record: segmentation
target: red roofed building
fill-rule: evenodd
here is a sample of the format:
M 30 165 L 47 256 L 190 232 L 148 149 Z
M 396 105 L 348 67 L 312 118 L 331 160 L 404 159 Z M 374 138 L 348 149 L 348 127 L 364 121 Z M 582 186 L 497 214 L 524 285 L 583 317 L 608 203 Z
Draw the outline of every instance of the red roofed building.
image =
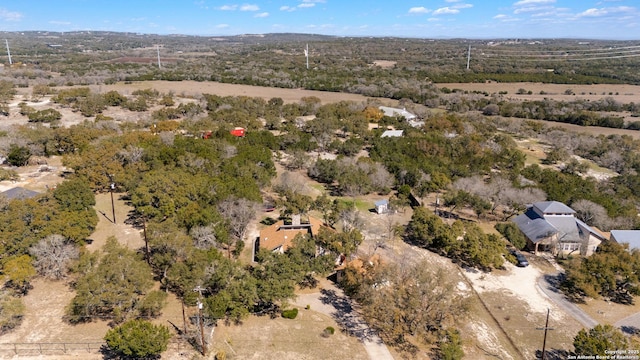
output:
M 259 249 L 264 249 L 275 252 L 283 253 L 287 250 L 292 247 L 293 239 L 299 234 L 305 235 L 309 233 L 312 238 L 317 235 L 322 227 L 327 228 L 321 220 L 311 217 L 308 218 L 308 222 L 304 223 L 300 221 L 300 215 L 294 215 L 290 225 L 281 220 L 261 230 L 259 238 L 255 240 L 254 251 L 254 258 Z

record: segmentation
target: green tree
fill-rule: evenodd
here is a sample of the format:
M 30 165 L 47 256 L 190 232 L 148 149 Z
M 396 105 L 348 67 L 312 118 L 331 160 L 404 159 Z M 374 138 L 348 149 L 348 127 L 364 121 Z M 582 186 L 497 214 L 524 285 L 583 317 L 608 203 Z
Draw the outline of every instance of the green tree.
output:
M 19 146 L 15 144 L 11 144 L 9 150 L 7 154 L 7 161 L 10 165 L 15 166 L 23 166 L 27 165 L 29 160 L 31 156 L 31 152 L 28 147 L 23 146 Z
M 600 355 L 605 356 L 607 350 L 623 350 L 628 349 L 628 341 L 624 334 L 618 329 L 609 324 L 601 325 L 599 324 L 588 330 L 584 329 L 580 330 L 574 339 L 574 351 L 576 355 L 584 355 L 593 356 Z
M 16 327 L 21 323 L 25 312 L 25 306 L 21 298 L 14 296 L 8 292 L 2 291 L 0 294 L 0 334 L 3 334 Z
M 155 325 L 150 322 L 142 320 L 132 320 L 126 322 L 119 326 L 112 329 L 107 332 L 104 338 L 109 348 L 120 356 L 131 358 L 143 358 L 156 357 L 166 350 L 171 336 L 168 327 L 161 325 Z
M 82 275 L 75 283 L 76 294 L 67 308 L 67 313 L 71 322 L 78 322 L 89 321 L 94 317 L 112 317 L 115 322 L 121 322 L 137 310 L 137 307 L 144 295 L 152 285 L 152 272 L 145 262 L 139 258 L 137 254 L 120 245 L 115 238 L 110 237 L 104 247 L 104 255 L 100 257 L 91 253 L 84 254 L 80 259 L 80 263 L 75 270 Z
M 20 293 L 25 294 L 31 287 L 29 281 L 36 275 L 36 271 L 32 263 L 32 258 L 28 255 L 22 255 L 10 258 L 3 264 L 2 271 L 4 275 L 3 278 L 7 282 L 7 286 L 15 289 Z

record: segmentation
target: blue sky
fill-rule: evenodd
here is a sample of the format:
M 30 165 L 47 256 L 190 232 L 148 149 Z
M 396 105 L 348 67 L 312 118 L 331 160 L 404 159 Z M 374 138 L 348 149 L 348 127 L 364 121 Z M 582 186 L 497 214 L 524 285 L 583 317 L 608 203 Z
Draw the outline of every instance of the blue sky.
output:
M 417 0 L 373 1 L 351 0 L 267 0 L 263 1 L 163 0 L 0 0 L 0 31 L 46 30 L 51 31 L 102 30 L 160 34 L 227 35 L 284 32 L 309 33 L 344 36 L 390 36 L 436 38 L 573 38 L 616 39 L 640 40 L 640 0 Z

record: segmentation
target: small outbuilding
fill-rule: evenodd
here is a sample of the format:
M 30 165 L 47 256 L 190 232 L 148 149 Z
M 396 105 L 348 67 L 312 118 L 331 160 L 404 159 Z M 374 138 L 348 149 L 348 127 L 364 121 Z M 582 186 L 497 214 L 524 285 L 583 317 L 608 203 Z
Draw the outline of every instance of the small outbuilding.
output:
M 389 209 L 389 201 L 385 199 L 381 200 L 379 200 L 374 203 L 376 213 L 379 214 L 386 213 Z
M 382 138 L 391 137 L 402 137 L 403 135 L 403 130 L 385 130 L 381 136 Z

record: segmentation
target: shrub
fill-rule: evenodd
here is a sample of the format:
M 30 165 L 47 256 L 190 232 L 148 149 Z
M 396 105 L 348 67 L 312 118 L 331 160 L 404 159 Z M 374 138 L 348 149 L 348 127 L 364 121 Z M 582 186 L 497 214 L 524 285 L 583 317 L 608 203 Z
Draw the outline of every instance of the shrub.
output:
M 324 337 L 328 337 L 334 334 L 335 333 L 335 329 L 333 327 L 329 326 L 323 330 L 322 336 Z
M 108 346 L 111 350 L 124 357 L 143 358 L 156 356 L 166 350 L 169 340 L 171 336 L 168 327 L 161 325 L 155 325 L 147 321 L 139 320 L 132 320 L 108 331 L 104 338 Z
M 282 317 L 289 319 L 294 319 L 296 318 L 298 313 L 298 309 L 296 308 L 288 310 L 283 310 L 282 313 Z

